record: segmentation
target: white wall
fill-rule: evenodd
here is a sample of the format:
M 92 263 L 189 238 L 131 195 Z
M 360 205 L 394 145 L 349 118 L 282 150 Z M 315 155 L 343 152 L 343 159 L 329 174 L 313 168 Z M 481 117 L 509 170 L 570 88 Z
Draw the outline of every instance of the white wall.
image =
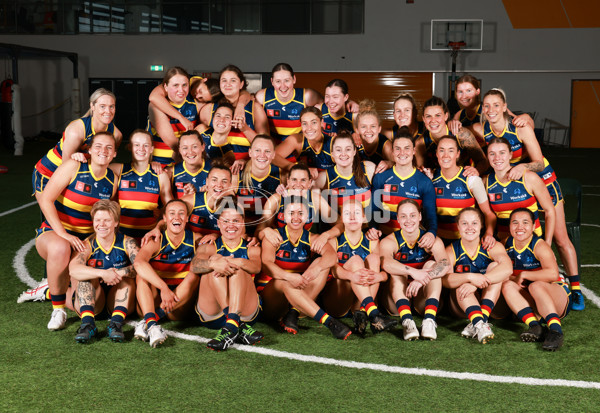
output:
M 442 18 L 455 19 L 479 18 L 484 20 L 484 51 L 463 53 L 458 57 L 458 71 L 472 73 L 482 78 L 484 91 L 498 85 L 507 91 L 510 107 L 516 110 L 538 111 L 538 120 L 547 117 L 568 125 L 570 116 L 571 78 L 600 78 L 600 29 L 567 29 L 513 30 L 501 1 L 459 0 L 417 0 L 412 5 L 400 0 L 365 0 L 365 35 L 290 36 L 218 35 L 82 35 L 73 36 L 9 35 L 0 36 L 0 42 L 24 45 L 79 53 L 83 103 L 87 100 L 87 77 L 155 77 L 149 70 L 150 64 L 178 65 L 193 71 L 215 72 L 228 63 L 234 63 L 247 72 L 268 72 L 274 63 L 281 61 L 290 62 L 296 71 L 423 71 L 438 73 L 436 93 L 447 99 L 447 86 L 440 83 L 452 66 L 449 53 L 429 51 L 429 20 Z M 68 97 L 72 72 L 68 60 L 21 60 L 19 74 L 26 114 L 44 109 Z M 24 135 L 33 135 L 41 129 L 61 130 L 69 119 L 69 110 L 33 119 L 24 123 Z

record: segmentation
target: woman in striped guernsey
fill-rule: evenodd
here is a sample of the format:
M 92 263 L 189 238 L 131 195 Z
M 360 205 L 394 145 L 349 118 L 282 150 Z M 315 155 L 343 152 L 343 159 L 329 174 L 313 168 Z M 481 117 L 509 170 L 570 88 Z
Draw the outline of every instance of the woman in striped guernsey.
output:
M 554 351 L 561 347 L 564 339 L 560 320 L 568 314 L 572 301 L 571 292 L 559 273 L 557 263 L 551 248 L 545 241 L 534 234 L 534 227 L 535 217 L 529 209 L 521 208 L 514 210 L 510 216 L 510 235 L 505 245 L 509 256 L 513 262 L 513 272 L 509 279 L 504 282 L 502 289 L 503 296 L 514 314 L 530 327 L 520 337 L 522 341 L 530 342 L 543 340 L 542 349 L 550 351 Z M 542 320 L 547 324 L 549 330 L 545 335 L 541 325 Z
M 391 130 L 386 130 L 385 133 L 386 137 L 391 140 L 397 136 L 399 131 L 403 127 L 407 127 L 410 135 L 415 140 L 417 136 L 422 128 L 418 121 L 418 110 L 416 102 L 413 96 L 409 93 L 402 93 L 393 101 L 393 116 L 395 124 Z
M 210 162 L 206 157 L 204 141 L 196 130 L 182 132 L 179 144 L 179 150 L 182 160 L 167 168 L 166 171 L 172 183 L 173 193 L 178 200 L 188 194 L 198 192 L 204 187 L 210 166 Z
M 200 133 L 205 146 L 205 151 L 207 158 L 211 160 L 222 159 L 227 164 L 231 166 L 235 161 L 235 156 L 233 152 L 233 148 L 230 143 L 229 133 L 231 129 L 234 110 L 233 106 L 227 100 L 221 100 L 217 109 L 213 117 L 213 123 L 212 127 L 207 127 L 203 124 L 196 128 Z M 232 172 L 237 174 L 237 170 Z
M 116 192 L 115 175 L 108 167 L 116 153 L 116 142 L 114 136 L 107 132 L 100 132 L 93 137 L 89 151 L 91 157 L 87 163 L 80 163 L 69 158 L 57 168 L 39 200 L 40 207 L 46 219 L 37 231 L 36 246 L 38 253 L 46 262 L 46 268 L 53 309 L 52 317 L 47 329 L 56 330 L 64 328 L 66 319 L 65 302 L 69 282 L 68 267 L 71 249 L 81 252 L 84 248 L 83 240 L 94 232 L 90 212 L 94 203 L 101 199 L 112 199 Z
M 443 281 L 444 287 L 451 289 L 450 298 L 450 309 L 455 316 L 462 317 L 466 315 L 470 322 L 461 333 L 464 338 L 477 338 L 479 342 L 485 343 L 494 337 L 488 320 L 497 301 L 501 294 L 502 284 L 512 274 L 512 265 L 501 243 L 497 243 L 488 249 L 483 246 L 481 235 L 483 228 L 483 214 L 477 208 L 469 207 L 460 211 L 457 217 L 458 228 L 460 237 L 447 247 L 446 251 L 452 268 L 450 273 L 444 276 Z

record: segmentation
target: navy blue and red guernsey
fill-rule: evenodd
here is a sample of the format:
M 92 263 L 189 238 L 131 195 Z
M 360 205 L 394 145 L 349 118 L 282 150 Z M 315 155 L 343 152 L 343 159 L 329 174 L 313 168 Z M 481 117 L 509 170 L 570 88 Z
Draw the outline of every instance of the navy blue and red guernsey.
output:
M 361 162 L 361 167 L 367 181 L 367 187 L 359 187 L 356 183 L 354 175 L 346 176 L 340 175 L 336 166 L 326 169 L 327 179 L 327 187 L 330 191 L 329 195 L 331 199 L 330 205 L 334 206 L 336 199 L 339 210 L 341 210 L 343 204 L 347 199 L 358 200 L 365 209 L 371 203 L 371 183 L 366 173 L 364 162 Z
M 314 217 L 316 217 L 316 211 L 312 199 L 312 194 L 311 190 L 307 190 L 307 195 L 302 197 L 307 207 L 308 211 L 308 215 L 304 228 L 309 231 L 313 224 Z M 281 197 L 279 207 L 277 215 L 277 224 L 278 228 L 282 228 L 286 226 L 284 212 L 285 205 L 289 201 L 289 197 Z
M 425 146 L 424 167 L 429 168 L 433 170 L 439 168 L 439 164 L 438 162 L 436 153 L 437 149 L 437 144 L 431 136 L 430 131 L 426 129 L 424 129 L 421 135 Z M 445 125 L 445 131 L 444 135 L 454 136 L 449 129 L 447 125 Z M 462 148 L 460 141 L 461 140 L 457 140 L 460 148 Z M 461 161 L 464 161 L 463 155 L 461 153 Z
M 505 241 L 505 246 L 507 253 L 513 264 L 513 276 L 518 276 L 523 271 L 534 271 L 542 268 L 541 264 L 534 251 L 538 242 L 543 240 L 534 234 L 526 246 L 520 250 L 516 249 L 514 242 L 514 238 L 511 236 Z M 565 282 L 564 276 L 559 272 L 558 277 L 554 282 Z
M 92 219 L 90 214 L 93 204 L 99 200 L 104 199 L 110 199 L 113 193 L 115 182 L 115 175 L 109 168 L 102 177 L 95 177 L 89 167 L 89 163 L 80 163 L 78 172 L 69 184 L 58 197 L 54 204 L 58 213 L 58 216 L 63 226 L 68 233 L 78 236 L 82 239 L 94 233 Z M 44 221 L 41 226 L 42 230 L 51 228 L 47 221 Z
M 250 147 L 250 142 L 246 136 L 237 128 L 231 128 L 228 139 L 232 147 L 236 160 L 249 158 L 248 152 Z M 254 101 L 250 100 L 245 107 L 245 123 L 253 130 L 255 130 L 253 107 Z M 213 127 L 213 122 L 214 114 L 218 107 L 218 104 L 213 104 L 209 127 Z
M 303 136 L 303 141 L 301 153 L 299 154 L 298 158 L 306 161 L 307 166 L 318 169 L 319 172 L 331 167 L 335 165 L 331 155 L 332 149 L 332 138 L 327 135 L 323 135 L 323 143 L 321 149 L 317 152 L 310 144 L 307 138 Z
M 186 165 L 185 161 L 173 165 L 172 178 L 172 186 L 174 190 L 174 193 L 177 199 L 181 199 L 185 195 L 184 188 L 187 183 L 191 183 L 195 188 L 198 193 L 202 187 L 206 185 L 206 182 L 210 168 L 210 163 L 206 159 L 203 164 L 197 172 L 195 173 L 190 172 Z
M 537 200 L 533 194 L 527 188 L 522 177 L 518 180 L 509 181 L 503 184 L 496 179 L 495 172 L 491 172 L 486 178 L 485 183 L 490 205 L 497 217 L 497 230 L 499 239 L 503 239 L 510 235 L 509 230 L 509 218 L 512 211 L 518 208 L 526 208 L 533 212 L 535 219 L 534 227 L 536 235 L 541 236 L 542 230 L 538 217 L 538 209 Z
M 220 237 L 215 240 L 216 253 L 222 256 L 232 258 L 236 258 L 249 259 L 248 250 L 248 243 L 245 239 L 241 238 L 238 245 L 232 249 L 227 246 L 223 241 L 221 237 Z
M 454 254 L 453 273 L 473 273 L 486 274 L 487 268 L 493 261 L 487 252 L 482 247 L 480 243 L 474 256 L 472 256 L 466 251 L 460 239 L 455 241 L 451 244 Z
M 414 268 L 421 269 L 427 261 L 431 258 L 431 254 L 418 245 L 418 240 L 427 232 L 421 228 L 416 242 L 411 245 L 404 237 L 402 230 L 394 232 L 395 239 L 397 243 L 397 250 L 393 258 L 401 263 Z
M 132 265 L 125 247 L 125 236 L 122 232 L 117 232 L 110 248 L 106 250 L 98 243 L 96 238 L 94 237 L 88 240 L 91 250 L 91 252 L 87 258 L 86 262 L 87 266 L 102 269 L 120 269 Z
M 398 136 L 400 127 L 396 124 L 394 124 L 392 128 L 392 134 L 393 138 L 399 137 Z M 423 126 L 422 122 L 418 122 L 418 127 L 413 136 L 413 138 L 417 138 L 423 128 Z
M 246 187 L 243 181 L 243 170 L 239 175 L 239 181 L 237 193 L 238 199 L 246 213 L 246 223 L 250 223 L 255 217 L 262 217 L 263 208 L 268 198 L 274 194 L 281 182 L 280 177 L 280 169 L 271 164 L 269 174 L 263 178 L 257 178 L 251 175 L 251 183 L 250 187 Z
M 198 192 L 194 194 L 194 206 L 188 221 L 187 227 L 193 231 L 205 235 L 213 233 L 220 233 L 217 222 L 218 222 L 218 218 L 216 215 L 216 210 L 211 210 L 208 205 L 206 192 Z
M 443 176 L 440 170 L 436 170 L 432 182 L 435 190 L 438 228 L 438 235 L 442 238 L 448 240 L 452 240 L 460 238 L 457 225 L 456 218 L 458 214 L 462 209 L 475 206 L 476 202 L 467 184 L 467 178 L 464 174 L 464 169 L 461 167 L 456 175 L 449 179 Z
M 310 232 L 304 228 L 300 237 L 295 244 L 291 241 L 286 225 L 285 227 L 276 229 L 283 240 L 275 254 L 275 264 L 286 272 L 302 274 L 307 270 L 311 263 L 312 254 L 310 244 Z M 257 291 L 261 292 L 273 277 L 262 272 L 256 281 Z
M 149 263 L 155 271 L 166 284 L 170 286 L 175 286 L 180 284 L 189 272 L 190 264 L 195 254 L 194 234 L 191 230 L 185 229 L 184 236 L 179 245 L 174 245 L 169 238 L 166 230 L 162 231 L 159 251 L 154 254 Z
M 377 166 L 381 161 L 386 160 L 384 156 L 383 150 L 386 143 L 389 142 L 391 143 L 384 134 L 379 134 L 378 138 L 378 142 L 375 149 L 372 153 L 368 153 L 362 144 L 358 149 L 358 152 L 363 160 L 368 160 L 372 162 Z
M 466 109 L 461 109 L 459 112 L 459 120 L 461 123 L 463 127 L 468 127 L 481 122 L 482 110 L 482 106 L 480 102 L 474 115 L 471 117 L 468 116 L 467 111 Z
M 40 174 L 48 178 L 50 178 L 58 167 L 62 164 L 62 153 L 65 136 L 64 131 L 61 138 L 54 148 L 50 149 L 45 156 L 38 161 L 35 168 Z M 85 131 L 84 139 L 79 149 L 79 151 L 86 153 L 88 151 L 92 138 L 96 133 L 102 131 L 95 131 L 92 124 L 92 116 L 88 116 L 78 119 L 83 123 Z M 115 128 L 113 121 L 107 127 L 106 131 L 112 134 Z
M 294 95 L 290 101 L 286 103 L 281 102 L 277 96 L 277 92 L 273 87 L 265 88 L 264 104 L 263 106 L 268 119 L 271 136 L 279 142 L 281 142 L 290 135 L 301 132 L 300 112 L 306 107 L 304 100 L 305 89 L 301 88 L 294 88 Z
M 216 145 L 213 140 L 214 129 L 212 127 L 204 131 L 201 135 L 202 139 L 205 145 L 205 151 L 207 158 L 212 160 L 217 159 L 223 158 L 230 153 L 233 153 L 233 148 L 228 138 L 227 142 L 221 145 Z
M 336 250 L 339 264 L 343 265 L 350 259 L 354 256 L 358 256 L 364 261 L 371 252 L 371 242 L 362 233 L 360 241 L 356 245 L 352 245 L 350 241 L 346 238 L 346 233 L 344 232 L 336 239 L 337 246 Z
M 117 191 L 119 203 L 121 207 L 120 226 L 122 232 L 127 235 L 138 239 L 141 238 L 156 225 L 157 220 L 154 213 L 158 208 L 160 200 L 160 185 L 158 175 L 148 166 L 144 172 L 140 173 L 135 170 L 129 162 L 122 165 L 122 172 L 119 179 L 118 192 Z
M 423 211 L 423 224 L 428 231 L 436 235 L 438 227 L 436 213 L 436 199 L 434 187 L 430 179 L 423 173 L 415 169 L 407 176 L 403 177 L 399 175 L 395 166 L 385 171 L 377 174 L 373 177 L 373 191 L 375 195 L 373 202 L 373 219 L 379 223 L 379 227 L 385 235 L 400 229 L 397 219 L 397 213 L 398 203 L 405 199 L 412 199 L 420 205 Z
M 337 118 L 332 115 L 329 110 L 329 109 L 324 102 L 321 107 L 322 115 L 322 129 L 324 133 L 328 135 L 337 134 L 343 131 L 346 131 L 351 134 L 354 130 L 353 120 L 354 118 L 354 114 L 350 112 L 345 112 L 341 117 Z
M 174 152 L 158 135 L 158 133 L 148 118 L 146 130 L 152 134 L 153 138 L 154 151 L 153 152 L 153 161 L 159 162 L 163 167 L 172 164 L 174 161 Z M 188 120 L 193 123 L 194 128 L 198 124 L 199 120 L 198 112 L 194 98 L 189 93 L 185 100 L 180 105 L 170 102 L 168 102 Z M 169 121 L 175 136 L 179 140 L 180 135 L 187 130 L 178 119 L 169 117 Z

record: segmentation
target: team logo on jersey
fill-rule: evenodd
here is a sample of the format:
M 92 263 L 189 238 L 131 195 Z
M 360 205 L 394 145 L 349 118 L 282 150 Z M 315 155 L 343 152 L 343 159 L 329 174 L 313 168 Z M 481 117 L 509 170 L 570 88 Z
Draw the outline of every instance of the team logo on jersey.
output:
M 137 186 L 137 182 L 135 181 L 128 181 L 124 180 L 126 181 L 121 181 L 121 188 L 128 189 L 135 189 Z
M 84 183 L 86 182 L 77 181 L 75 187 L 76 190 L 82 192 L 87 193 L 91 193 L 91 185 Z
M 392 184 L 385 184 L 384 187 L 384 191 L 387 192 L 397 192 L 398 190 L 398 185 Z
M 277 117 L 281 116 L 281 114 L 280 110 L 274 109 L 268 109 L 267 112 L 267 116 L 272 117 Z
M 503 201 L 502 200 L 502 193 L 490 193 L 489 196 L 491 202 Z
M 185 183 L 181 182 L 176 182 L 175 185 L 177 189 L 181 189 L 181 191 L 184 187 Z
M 439 188 L 435 188 L 435 191 L 436 195 L 440 196 L 443 195 L 444 191 L 444 188 L 442 187 L 437 187 Z
M 287 251 L 281 250 L 276 253 L 277 257 L 282 258 L 290 258 L 290 256 L 291 256 L 289 251 Z
M 341 251 L 337 253 L 338 255 L 338 260 L 340 260 L 347 261 L 349 258 L 349 254 Z
M 164 253 L 160 255 L 160 260 L 164 261 L 167 260 L 168 260 L 168 254 Z
M 456 272 L 458 273 L 467 272 L 471 272 L 470 266 L 468 265 L 460 265 L 456 266 Z
M 401 261 L 406 261 L 408 259 L 408 255 L 406 253 L 396 252 L 394 256 L 395 259 Z
M 323 122 L 323 129 L 327 131 L 331 131 L 332 129 L 332 125 L 330 124 L 326 124 L 328 123 Z
M 103 268 L 103 260 L 99 259 L 91 259 L 89 260 L 88 261 L 88 266 L 96 268 Z

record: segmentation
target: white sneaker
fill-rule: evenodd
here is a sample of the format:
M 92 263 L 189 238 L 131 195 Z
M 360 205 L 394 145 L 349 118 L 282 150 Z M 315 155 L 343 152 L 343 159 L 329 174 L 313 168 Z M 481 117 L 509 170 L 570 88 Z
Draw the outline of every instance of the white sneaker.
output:
M 156 324 L 155 324 L 147 330 L 148 332 L 149 339 L 149 343 L 151 347 L 156 348 L 157 345 L 161 344 L 166 340 L 167 336 L 166 334 L 160 325 Z
M 482 321 L 480 321 L 473 327 L 476 329 L 477 333 L 477 337 L 479 342 L 485 344 L 494 338 L 494 333 L 493 333 L 489 324 Z
M 20 294 L 17 300 L 17 303 L 22 303 L 28 301 L 45 301 L 46 297 L 45 298 L 45 293 L 48 288 L 48 283 L 46 277 L 40 281 L 40 282 L 36 287 L 27 290 Z
M 421 338 L 431 340 L 436 340 L 437 338 L 437 334 L 436 330 L 437 326 L 436 322 L 432 319 L 428 318 L 423 320 L 421 330 Z
M 472 323 L 469 323 L 463 330 L 461 333 L 461 336 L 471 339 L 471 338 L 475 338 L 477 335 L 477 331 L 473 325 Z
M 409 341 L 415 340 L 419 338 L 419 332 L 413 319 L 406 319 L 402 322 L 403 330 L 403 336 L 404 340 Z
M 146 325 L 145 320 L 142 319 L 136 323 L 134 333 L 134 337 L 139 340 L 146 341 L 149 339 Z
M 65 309 L 61 308 L 59 309 L 54 309 L 52 313 L 51 318 L 47 326 L 48 329 L 54 331 L 64 329 L 65 327 L 67 316 Z

